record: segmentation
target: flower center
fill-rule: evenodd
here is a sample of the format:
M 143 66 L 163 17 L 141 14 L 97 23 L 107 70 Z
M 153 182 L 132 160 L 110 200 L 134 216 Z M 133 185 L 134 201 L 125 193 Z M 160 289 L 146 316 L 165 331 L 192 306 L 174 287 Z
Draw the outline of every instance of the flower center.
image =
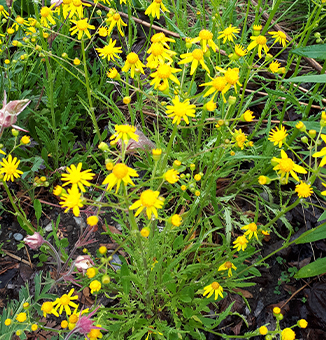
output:
M 238 243 L 241 245 L 245 245 L 247 242 L 247 241 L 246 237 L 242 236 L 241 235 L 238 239 Z
M 278 35 L 281 39 L 286 39 L 287 38 L 285 34 L 286 33 L 284 33 L 280 31 L 279 30 Z
M 79 0 L 73 0 L 73 5 L 76 7 L 80 7 L 82 4 L 83 3 Z
M 212 85 L 216 90 L 221 91 L 223 90 L 226 84 L 226 80 L 225 77 L 217 77 L 212 81 Z
M 154 45 L 153 43 L 152 50 L 152 54 L 155 56 L 161 55 L 162 54 L 164 50 L 163 46 L 159 43 L 155 43 Z
M 42 8 L 40 13 L 42 17 L 46 17 L 50 15 L 51 11 L 48 7 L 44 7 Z
M 157 70 L 157 74 L 159 78 L 164 79 L 168 79 L 170 77 L 171 73 L 172 73 L 171 68 L 169 65 L 165 64 L 161 65 L 160 65 Z
M 258 36 L 256 39 L 256 43 L 260 45 L 265 45 L 267 41 L 266 37 L 262 36 Z
M 229 269 L 232 268 L 232 263 L 229 261 L 228 260 L 225 264 L 225 267 Z
M 24 23 L 24 19 L 21 17 L 19 15 L 16 19 L 16 22 L 20 24 L 23 24 Z
M 137 54 L 133 52 L 132 51 L 129 55 L 128 53 L 127 60 L 130 64 L 136 64 L 139 59 Z
M 119 21 L 120 17 L 120 14 L 119 13 L 115 13 L 113 16 L 113 18 L 115 21 Z
M 227 28 L 223 31 L 223 34 L 226 36 L 232 35 L 233 31 L 233 28 L 231 27 L 229 27 Z
M 128 173 L 128 167 L 124 164 L 118 163 L 120 164 L 115 165 L 112 171 L 115 176 L 119 179 L 121 179 L 125 177 Z
M 86 20 L 80 20 L 77 22 L 77 26 L 78 30 L 84 31 L 87 30 L 88 26 L 88 24 Z
M 239 69 L 237 68 L 233 68 L 235 69 L 228 69 L 225 74 L 225 78 L 228 83 L 232 85 L 235 85 L 239 79 Z
M 253 232 L 255 232 L 257 229 L 257 225 L 255 223 L 251 223 L 248 225 L 248 229 Z
M 154 206 L 155 202 L 156 202 L 157 198 L 155 194 L 152 190 L 146 190 L 141 194 L 140 198 L 142 205 L 146 207 L 150 207 Z
M 285 158 L 287 159 L 282 159 L 279 163 L 280 169 L 285 172 L 289 172 L 294 169 L 293 168 L 294 163 L 293 162 L 290 158 Z
M 246 136 L 243 134 L 241 134 L 236 137 L 236 141 L 241 144 L 243 144 L 246 140 Z
M 60 299 L 60 304 L 63 305 L 69 305 L 70 301 L 70 299 L 68 295 L 66 294 L 64 294 Z
M 10 165 L 5 168 L 6 172 L 7 175 L 11 175 L 15 173 L 16 171 L 16 167 L 12 165 Z
M 208 30 L 202 30 L 199 34 L 200 39 L 205 40 L 209 40 L 213 38 L 213 34 Z
M 160 4 L 162 1 L 163 0 L 153 0 L 157 3 Z
M 72 314 L 69 318 L 69 322 L 74 324 L 77 323 L 78 319 L 78 316 L 76 314 Z
M 132 132 L 132 128 L 131 130 L 130 126 L 126 125 L 122 125 L 118 127 L 117 132 L 125 133 L 129 133 Z
M 53 307 L 53 306 L 52 302 L 45 302 L 42 306 L 42 310 L 46 312 L 46 313 L 50 313 L 52 311 Z
M 193 58 L 197 60 L 199 60 L 203 59 L 203 51 L 200 49 L 195 49 L 192 53 Z
M 211 285 L 214 290 L 217 290 L 218 289 L 220 285 L 216 282 L 213 282 Z
M 109 54 L 113 54 L 114 52 L 114 47 L 109 45 L 106 45 L 103 49 L 104 54 L 109 55 Z
M 63 0 L 63 4 L 66 4 L 67 5 L 71 3 L 73 1 L 71 0 Z
M 165 38 L 165 34 L 163 33 L 158 33 L 154 35 L 153 35 L 151 39 L 152 44 L 153 43 L 160 42 Z
M 187 110 L 187 106 L 182 103 L 177 103 L 174 107 L 174 114 L 177 116 L 181 117 L 186 116 Z
M 4 9 L 4 8 L 1 4 L 0 6 L 0 11 L 3 11 Z

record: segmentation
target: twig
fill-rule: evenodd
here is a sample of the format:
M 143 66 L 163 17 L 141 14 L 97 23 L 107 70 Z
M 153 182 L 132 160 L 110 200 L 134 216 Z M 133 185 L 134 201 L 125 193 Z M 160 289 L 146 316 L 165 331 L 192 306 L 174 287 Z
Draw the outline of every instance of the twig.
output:
M 3 252 L 9 256 L 19 261 L 23 262 L 23 263 L 31 266 L 31 268 L 33 268 L 33 264 L 32 264 L 26 260 L 22 259 L 22 258 L 15 255 L 4 249 L 2 249 Z

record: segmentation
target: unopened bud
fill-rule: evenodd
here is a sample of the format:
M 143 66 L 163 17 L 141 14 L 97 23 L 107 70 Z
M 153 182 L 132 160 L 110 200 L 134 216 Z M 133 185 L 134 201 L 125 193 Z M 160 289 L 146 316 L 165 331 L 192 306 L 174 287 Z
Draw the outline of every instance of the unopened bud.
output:
M 316 130 L 309 130 L 308 133 L 311 138 L 315 138 L 316 136 L 316 132 L 317 134 Z
M 228 101 L 229 105 L 234 105 L 236 102 L 236 97 L 232 96 L 229 96 Z
M 307 144 L 308 143 L 308 139 L 307 136 L 303 136 L 301 139 L 301 142 Z

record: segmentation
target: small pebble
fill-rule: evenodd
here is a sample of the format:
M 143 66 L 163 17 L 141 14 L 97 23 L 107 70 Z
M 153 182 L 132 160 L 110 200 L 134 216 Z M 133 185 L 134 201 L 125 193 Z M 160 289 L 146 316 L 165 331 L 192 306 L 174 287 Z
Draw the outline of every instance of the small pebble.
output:
M 22 234 L 18 233 L 15 233 L 13 236 L 16 241 L 20 241 L 24 238 Z
M 122 226 L 119 224 L 117 224 L 116 227 L 117 230 L 122 231 Z
M 66 226 L 67 232 L 70 233 L 74 228 L 74 226 L 70 224 Z
M 12 234 L 12 233 L 11 231 L 8 235 L 8 238 L 11 238 Z
M 113 257 L 112 261 L 110 263 L 112 267 L 116 270 L 118 270 L 122 267 L 118 264 L 122 264 L 122 262 L 118 256 L 119 255 L 114 254 Z M 111 264 L 114 263 L 116 264 Z
M 73 217 L 77 225 L 81 227 L 81 228 L 85 228 L 86 226 L 86 224 L 84 220 L 80 217 Z
M 48 225 L 47 223 L 47 226 L 43 229 L 47 232 L 51 232 L 53 230 L 53 226 L 51 221 Z

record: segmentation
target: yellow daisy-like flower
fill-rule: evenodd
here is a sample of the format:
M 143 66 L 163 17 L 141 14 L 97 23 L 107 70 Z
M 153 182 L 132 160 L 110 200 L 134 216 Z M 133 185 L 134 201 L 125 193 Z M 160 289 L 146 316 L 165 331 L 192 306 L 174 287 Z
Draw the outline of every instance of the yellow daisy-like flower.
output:
M 123 72 L 128 72 L 130 68 L 131 72 L 131 77 L 134 78 L 135 72 L 136 69 L 142 73 L 143 75 L 144 73 L 143 67 L 145 67 L 145 65 L 140 61 L 138 56 L 136 53 L 132 52 L 128 54 L 127 57 L 125 64 L 122 69 Z
M 191 40 L 191 43 L 195 43 L 200 42 L 201 45 L 204 53 L 205 53 L 209 50 L 208 49 L 207 45 L 212 48 L 215 53 L 218 50 L 218 46 L 214 43 L 213 38 L 213 33 L 208 30 L 205 29 L 200 31 L 199 36 Z
M 195 105 L 191 105 L 189 99 L 187 99 L 183 102 L 180 102 L 180 100 L 178 96 L 174 96 L 176 97 L 172 100 L 173 106 L 168 104 L 166 113 L 170 119 L 171 118 L 174 117 L 172 124 L 176 124 L 179 125 L 181 121 L 182 117 L 186 123 L 187 124 L 189 124 L 189 120 L 188 117 L 195 117 L 195 113 L 196 107 Z
M 283 47 L 286 47 L 287 42 L 289 42 L 285 33 L 281 31 L 274 31 L 272 32 L 268 32 L 268 34 L 272 35 L 272 38 L 275 39 L 275 43 L 279 42 Z
M 42 304 L 41 309 L 43 312 L 43 316 L 46 317 L 48 313 L 49 314 L 53 314 L 58 317 L 59 317 L 59 315 L 57 311 L 53 308 L 53 303 L 51 301 L 47 301 Z
M 156 89 L 160 84 L 162 80 L 164 86 L 165 85 L 167 89 L 169 85 L 168 79 L 172 80 L 174 82 L 178 85 L 180 85 L 180 83 L 173 73 L 176 73 L 181 71 L 181 69 L 177 69 L 172 67 L 168 64 L 158 65 L 157 71 L 150 75 L 154 78 L 151 82 L 150 85 L 154 85 L 154 89 Z
M 170 65 L 173 61 L 172 57 L 176 55 L 176 52 L 172 51 L 169 49 L 165 48 L 163 44 L 160 42 L 156 42 L 151 45 L 147 52 L 147 53 L 151 55 L 147 58 L 147 64 L 146 66 L 152 69 L 156 69 L 159 65 L 163 65 L 165 63 L 166 59 Z
M 95 329 L 93 328 L 87 335 L 89 339 L 90 340 L 94 340 L 101 339 L 103 336 L 100 330 L 101 329 Z M 96 327 L 101 327 L 101 325 L 100 324 L 96 324 Z
M 69 3 L 69 6 L 64 6 L 66 7 L 64 10 L 64 17 L 66 18 L 69 13 L 69 18 L 72 18 L 76 13 L 76 16 L 80 19 L 82 19 L 84 15 L 83 16 L 84 9 L 83 5 L 84 6 L 90 7 L 92 5 L 83 2 L 80 0 L 74 0 Z
M 241 251 L 244 251 L 246 249 L 248 241 L 245 236 L 240 236 L 233 242 L 234 246 L 232 247 L 237 249 L 237 251 L 243 250 Z
M 81 191 L 84 192 L 86 191 L 84 187 L 84 185 L 86 186 L 90 186 L 91 184 L 88 180 L 92 180 L 95 175 L 93 172 L 92 174 L 90 169 L 83 171 L 81 171 L 82 167 L 82 163 L 78 163 L 77 167 L 73 164 L 69 167 L 66 168 L 68 174 L 62 174 L 61 180 L 64 181 L 68 181 L 61 186 L 65 186 L 71 184 L 73 188 L 78 186 Z
M 274 145 L 279 145 L 279 148 L 281 148 L 284 141 L 285 142 L 287 135 L 288 137 L 287 131 L 284 126 L 283 127 L 282 125 L 280 130 L 277 126 L 274 130 L 271 130 L 269 136 L 268 140 L 274 143 Z
M 228 277 L 231 277 L 232 275 L 232 269 L 236 270 L 238 268 L 232 263 L 233 262 L 227 261 L 221 265 L 218 269 L 218 271 L 222 271 L 227 270 L 228 272 Z
M 249 51 L 253 49 L 257 46 L 258 46 L 258 54 L 260 58 L 262 57 L 261 53 L 263 48 L 264 51 L 266 55 L 267 54 L 269 50 L 268 46 L 266 45 L 267 41 L 266 37 L 261 35 L 257 36 L 251 36 L 250 39 L 253 40 L 249 45 L 247 48 L 248 50 Z
M 119 163 L 114 166 L 112 170 L 112 173 L 108 175 L 102 183 L 103 185 L 108 184 L 108 186 L 106 190 L 110 190 L 116 185 L 117 185 L 116 192 L 117 193 L 119 189 L 121 183 L 122 181 L 125 185 L 129 184 L 133 186 L 135 185 L 132 181 L 130 177 L 130 176 L 137 177 L 139 176 L 135 170 L 129 167 L 122 163 Z
M 237 93 L 237 86 L 238 84 L 241 88 L 242 84 L 239 81 L 240 77 L 239 76 L 239 68 L 229 68 L 226 70 L 223 69 L 223 68 L 216 66 L 216 69 L 225 75 L 224 76 L 224 77 L 227 83 L 225 87 L 222 91 L 222 94 L 225 93 L 233 86 L 236 93 Z
M 301 180 L 300 184 L 296 185 L 295 192 L 297 192 L 299 198 L 305 198 L 309 197 L 313 194 L 313 190 L 310 185 L 302 181 Z
M 254 235 L 258 241 L 257 228 L 257 226 L 255 222 L 251 223 L 240 228 L 243 230 L 247 230 L 246 231 L 244 234 L 246 237 L 248 234 L 249 241 Z
M 73 296 L 72 295 L 74 292 L 74 288 L 70 290 L 71 291 L 67 294 L 63 294 L 61 298 L 57 298 L 53 304 L 54 307 L 55 305 L 54 310 L 56 311 L 59 309 L 58 313 L 61 315 L 64 309 L 67 315 L 71 315 L 72 313 L 70 307 L 76 308 L 79 306 L 71 300 L 77 300 L 78 298 L 78 296 L 77 295 Z
M 0 20 L 3 15 L 6 20 L 9 16 L 9 14 L 4 7 L 5 6 L 0 5 Z
M 285 328 L 285 330 L 284 328 L 281 334 L 282 340 L 295 340 L 296 335 L 294 331 L 293 330 L 289 328 Z
M 326 147 L 322 148 L 319 152 L 314 153 L 312 156 L 315 157 L 323 157 L 319 165 L 319 167 L 323 167 L 326 163 Z M 326 143 L 326 135 L 322 134 L 321 135 L 322 140 Z
M 122 26 L 127 26 L 127 24 L 123 22 L 119 13 L 115 13 L 115 14 L 109 16 L 107 20 L 105 21 L 109 24 L 110 23 L 107 34 L 110 35 L 114 27 L 117 26 L 119 32 L 122 37 L 124 37 L 124 33 L 122 29 Z
M 99 36 L 104 37 L 106 37 L 108 34 L 108 29 L 105 27 L 100 27 L 98 30 L 98 32 Z
M 235 133 L 233 134 L 233 138 L 237 146 L 243 150 L 244 148 L 244 144 L 247 140 L 247 136 L 243 133 L 241 129 L 237 130 L 235 128 Z
M 108 58 L 108 61 L 113 60 L 111 61 L 115 61 L 115 58 L 119 58 L 120 57 L 116 54 L 118 53 L 122 53 L 122 47 L 115 47 L 116 42 L 117 42 L 116 40 L 112 41 L 112 39 L 110 39 L 109 44 L 105 46 L 102 48 L 97 48 L 95 49 L 99 52 L 99 56 L 103 58 L 101 59 Z
M 53 15 L 52 8 L 56 5 L 54 4 L 50 7 L 46 7 L 48 6 L 42 7 L 42 8 L 40 12 L 41 18 L 41 25 L 45 27 L 50 27 L 49 23 L 53 25 L 57 24 L 56 23 L 53 17 Z
M 176 227 L 179 227 L 182 223 L 182 217 L 178 214 L 174 214 L 171 218 L 171 224 Z
M 164 33 L 160 32 L 155 34 L 151 37 L 151 42 L 154 43 L 160 43 L 168 49 L 170 49 L 168 42 L 175 42 L 175 40 L 171 38 L 166 37 Z
M 19 178 L 22 173 L 23 175 L 23 172 L 17 169 L 20 163 L 20 160 L 17 160 L 16 156 L 13 160 L 11 153 L 6 160 L 4 158 L 0 164 L 2 166 L 0 169 L 0 174 L 4 174 L 3 181 L 11 181 L 13 182 L 15 178 Z
M 179 175 L 178 177 L 179 172 L 178 171 L 174 169 L 171 169 L 167 171 L 163 176 L 165 180 L 171 184 L 172 184 L 176 183 L 179 179 Z
M 97 280 L 95 280 L 91 282 L 89 286 L 89 288 L 91 289 L 91 293 L 92 295 L 95 291 L 96 292 L 100 291 L 101 287 L 101 283 Z
M 27 317 L 26 313 L 19 313 L 16 318 L 17 321 L 23 323 L 21 322 L 25 322 L 27 318 Z
M 139 137 L 136 133 L 135 135 L 136 129 L 136 127 L 129 125 L 115 125 L 115 130 L 116 132 L 110 137 L 111 143 L 112 144 L 116 144 L 119 140 L 123 140 L 123 142 L 127 145 L 129 140 L 132 139 L 138 142 Z
M 254 116 L 253 115 L 253 111 L 249 110 L 246 110 L 242 116 L 241 118 L 246 122 L 250 122 L 256 117 Z
M 111 68 L 107 73 L 107 77 L 111 79 L 118 80 L 120 79 L 120 77 L 119 73 L 116 68 Z
M 236 27 L 233 27 L 231 23 L 225 30 L 219 32 L 220 36 L 219 34 L 218 39 L 224 38 L 223 39 L 223 43 L 225 43 L 228 39 L 228 41 L 233 42 L 233 39 L 237 37 L 233 34 L 236 33 L 237 35 L 240 31 L 240 29 Z
M 278 61 L 273 61 L 271 64 L 270 62 L 269 69 L 272 73 L 277 73 L 281 65 Z
M 81 193 L 78 190 L 77 186 L 78 185 L 74 186 L 70 189 L 68 189 L 68 193 L 63 193 L 60 198 L 64 201 L 58 203 L 64 208 L 66 207 L 65 213 L 67 213 L 71 208 L 73 211 L 73 213 L 76 217 L 79 216 L 80 212 L 79 208 L 83 207 L 82 201 L 80 197 L 81 197 Z
M 88 268 L 86 272 L 86 276 L 90 279 L 94 278 L 96 276 L 97 272 L 97 270 L 95 268 L 91 267 L 92 268 Z
M 88 18 L 87 18 L 76 21 L 77 20 L 72 20 L 70 21 L 76 25 L 77 26 L 70 28 L 71 34 L 72 36 L 76 34 L 78 32 L 77 40 L 81 40 L 84 34 L 90 39 L 91 37 L 91 35 L 88 29 L 95 29 L 95 25 L 91 25 L 87 22 Z
M 157 209 L 161 209 L 163 207 L 164 201 L 163 197 L 158 196 L 160 195 L 159 191 L 153 191 L 149 189 L 142 192 L 142 193 L 139 200 L 138 200 L 132 204 L 129 208 L 129 210 L 139 209 L 135 212 L 135 216 L 138 216 L 146 207 L 146 212 L 148 219 L 151 219 L 153 213 L 156 218 L 158 218 L 158 216 Z
M 302 174 L 306 174 L 307 172 L 303 167 L 296 164 L 290 159 L 284 150 L 281 150 L 281 159 L 276 158 L 274 157 L 272 161 L 275 163 L 279 163 L 272 169 L 275 170 L 279 170 L 278 173 L 281 174 L 281 179 L 285 177 L 286 181 L 285 182 L 286 185 L 288 182 L 289 174 L 291 174 L 293 178 L 297 181 L 299 181 L 299 179 L 296 173 L 297 172 Z
M 199 63 L 205 71 L 206 70 L 209 74 L 211 72 L 205 63 L 204 58 L 204 53 L 202 49 L 195 49 L 194 51 L 190 53 L 182 54 L 180 56 L 183 60 L 178 63 L 179 65 L 189 63 L 191 62 L 191 66 L 190 75 L 192 75 L 194 73 L 198 66 Z
M 226 78 L 223 76 L 217 76 L 210 82 L 199 85 L 202 86 L 210 86 L 210 90 L 209 88 L 206 93 L 202 96 L 205 97 L 206 97 L 212 94 L 213 94 L 212 98 L 209 100 L 213 101 L 217 93 L 221 91 L 224 102 L 226 102 L 224 95 L 227 91 L 228 90 L 225 91 L 227 84 Z
M 247 50 L 242 46 L 238 44 L 236 45 L 235 46 L 235 52 L 238 57 L 242 57 L 246 55 L 247 54 Z
M 149 16 L 150 14 L 153 18 L 158 17 L 156 18 L 160 19 L 160 10 L 161 8 L 162 12 L 170 12 L 164 5 L 162 1 L 163 0 L 154 0 L 150 6 L 146 9 L 145 14 Z
M 207 298 L 211 297 L 215 292 L 214 299 L 215 300 L 217 300 L 220 295 L 222 299 L 223 297 L 223 289 L 219 284 L 218 282 L 214 282 L 209 285 L 205 287 L 204 286 L 204 291 L 203 296 L 206 296 L 207 294 Z

